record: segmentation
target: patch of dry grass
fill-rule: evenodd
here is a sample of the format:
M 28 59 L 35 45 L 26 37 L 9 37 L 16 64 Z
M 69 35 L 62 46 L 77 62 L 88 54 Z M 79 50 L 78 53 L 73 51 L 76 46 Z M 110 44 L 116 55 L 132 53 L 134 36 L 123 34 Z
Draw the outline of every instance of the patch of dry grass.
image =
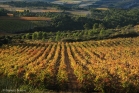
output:
M 108 10 L 108 8 L 97 8 L 95 9 L 102 10 Z

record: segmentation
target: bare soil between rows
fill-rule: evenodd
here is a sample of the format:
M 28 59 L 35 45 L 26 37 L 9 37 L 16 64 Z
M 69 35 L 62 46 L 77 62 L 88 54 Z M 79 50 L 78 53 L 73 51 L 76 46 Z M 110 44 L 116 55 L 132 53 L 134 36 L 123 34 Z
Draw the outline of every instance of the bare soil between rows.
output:
M 77 78 L 74 73 L 74 70 L 72 69 L 71 64 L 69 60 L 67 51 L 67 47 L 65 45 L 65 62 L 67 66 L 68 77 L 69 81 L 68 86 L 68 90 L 74 92 L 74 91 L 78 91 L 78 87 Z

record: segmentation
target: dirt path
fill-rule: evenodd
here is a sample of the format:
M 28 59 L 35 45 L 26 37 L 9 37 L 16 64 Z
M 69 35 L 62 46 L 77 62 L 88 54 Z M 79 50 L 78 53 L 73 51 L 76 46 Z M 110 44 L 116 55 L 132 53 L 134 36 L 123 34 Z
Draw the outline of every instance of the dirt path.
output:
M 69 81 L 68 86 L 68 91 L 72 91 L 73 92 L 78 91 L 78 87 L 77 78 L 74 73 L 74 71 L 71 67 L 71 64 L 69 60 L 67 51 L 67 47 L 65 45 L 65 62 L 67 66 L 68 77 Z

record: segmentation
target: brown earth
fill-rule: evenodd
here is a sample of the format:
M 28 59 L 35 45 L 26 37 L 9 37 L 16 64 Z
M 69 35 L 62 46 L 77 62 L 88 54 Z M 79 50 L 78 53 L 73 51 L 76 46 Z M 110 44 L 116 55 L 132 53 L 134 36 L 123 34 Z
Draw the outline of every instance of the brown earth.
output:
M 69 60 L 67 51 L 67 47 L 65 45 L 65 62 L 67 66 L 68 77 L 69 81 L 68 86 L 68 90 L 73 92 L 78 91 L 78 87 L 77 78 L 74 73 L 74 71 L 71 66 L 71 64 Z

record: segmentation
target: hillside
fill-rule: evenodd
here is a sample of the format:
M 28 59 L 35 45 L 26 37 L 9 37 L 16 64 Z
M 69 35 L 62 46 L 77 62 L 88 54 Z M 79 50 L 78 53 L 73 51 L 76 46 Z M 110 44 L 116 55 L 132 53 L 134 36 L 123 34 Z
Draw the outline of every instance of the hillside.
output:
M 139 93 L 139 33 L 139 9 L 136 7 L 139 7 L 139 2 L 134 0 L 88 0 L 19 0 L 0 0 L 0 93 L 69 93 Z M 42 1 L 48 1 L 46 2 L 40 2 Z
M 2 47 L 0 47 L 0 81 L 0 91 L 6 87 L 14 89 L 18 89 L 26 91 L 26 93 L 78 93 L 76 92 L 83 93 L 139 93 L 139 88 L 138 90 L 139 83 L 138 78 L 139 80 L 139 58 L 138 60 L 139 54 L 139 38 L 126 38 L 122 39 L 120 38 L 118 39 L 113 39 L 98 41 L 77 42 L 69 43 L 60 42 L 54 43 L 29 42 L 10 44 L 12 45 L 5 45 Z M 42 89 L 44 91 L 34 92 L 33 88 L 36 89 Z M 49 90 L 60 91 L 58 92 L 45 92 Z M 7 82 L 10 83 L 11 84 L 7 84 Z
M 138 8 L 139 4 L 139 1 L 137 0 L 29 0 L 30 1 L 28 2 L 35 1 L 40 1 L 49 2 L 54 4 L 58 4 L 67 6 L 72 5 L 72 6 L 75 5 L 81 8 L 84 8 L 92 6 L 93 7 L 108 7 L 123 8 Z M 0 2 L 1 2 L 12 1 L 10 0 L 2 0 Z M 19 0 L 21 1 L 28 1 L 28 0 Z M 18 0 L 12 0 L 13 1 L 20 1 Z

